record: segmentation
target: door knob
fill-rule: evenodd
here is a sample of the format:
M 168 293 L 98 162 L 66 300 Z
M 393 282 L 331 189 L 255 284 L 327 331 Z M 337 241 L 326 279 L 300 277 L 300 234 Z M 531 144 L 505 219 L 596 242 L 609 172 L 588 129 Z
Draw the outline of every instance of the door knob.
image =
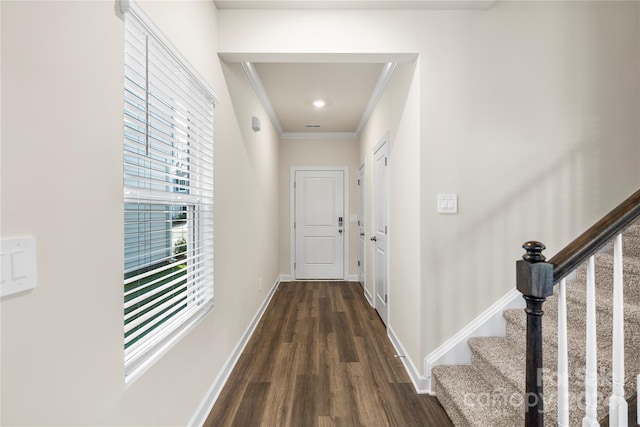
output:
M 370 240 L 376 242 L 377 240 L 376 236 L 374 236 L 370 238 Z

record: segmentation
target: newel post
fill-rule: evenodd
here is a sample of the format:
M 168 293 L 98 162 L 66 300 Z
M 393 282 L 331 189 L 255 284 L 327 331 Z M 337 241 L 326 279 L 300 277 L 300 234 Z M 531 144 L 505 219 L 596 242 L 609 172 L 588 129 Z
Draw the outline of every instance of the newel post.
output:
M 541 242 L 529 241 L 522 246 L 526 251 L 521 260 L 516 261 L 517 289 L 522 293 L 526 303 L 527 324 L 526 355 L 526 400 L 525 427 L 544 426 L 543 386 L 542 333 L 542 306 L 545 299 L 553 294 L 553 265 L 545 262 L 546 258 L 540 253 L 546 248 Z

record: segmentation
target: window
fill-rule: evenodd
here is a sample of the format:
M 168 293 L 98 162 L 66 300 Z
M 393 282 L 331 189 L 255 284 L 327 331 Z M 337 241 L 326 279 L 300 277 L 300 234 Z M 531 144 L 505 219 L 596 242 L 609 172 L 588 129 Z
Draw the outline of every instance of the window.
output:
M 213 307 L 213 115 L 215 97 L 136 6 L 125 2 L 124 115 L 124 344 L 125 375 L 128 381 L 158 358 Z

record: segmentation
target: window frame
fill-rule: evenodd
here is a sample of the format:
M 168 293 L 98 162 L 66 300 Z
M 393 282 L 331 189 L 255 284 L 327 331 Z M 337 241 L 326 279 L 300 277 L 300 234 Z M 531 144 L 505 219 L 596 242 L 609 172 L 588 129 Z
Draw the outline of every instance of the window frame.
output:
M 120 7 L 125 16 L 124 125 L 123 177 L 125 224 L 124 261 L 124 357 L 125 383 L 131 383 L 152 365 L 197 324 L 213 307 L 213 149 L 214 109 L 219 100 L 215 93 L 144 13 L 136 3 L 128 0 L 121 0 Z M 140 29 L 147 39 L 152 40 L 154 49 L 168 56 L 171 65 L 178 64 L 178 73 L 165 81 L 157 77 L 154 84 L 168 87 L 170 93 L 178 93 L 183 101 L 196 92 L 194 103 L 175 101 L 162 89 L 150 90 L 149 64 L 156 59 L 150 59 L 149 41 L 142 55 L 145 59 L 145 102 L 141 110 L 145 118 L 139 116 L 127 122 L 130 103 L 127 82 L 133 74 L 127 65 L 127 51 L 134 42 L 132 34 Z M 135 280 L 127 277 L 128 272 L 152 268 L 136 276 L 151 276 L 167 270 L 167 277 L 175 273 L 178 288 L 172 288 L 170 284 L 155 286 L 159 289 L 167 286 L 167 294 L 179 289 L 172 295 L 185 294 L 185 306 L 179 299 L 175 311 L 166 316 L 162 313 L 148 321 L 155 326 L 142 328 L 133 342 L 127 343 L 127 333 L 138 326 L 127 327 L 127 302 L 132 300 L 143 301 L 165 296 L 144 281 L 138 288 L 139 295 L 132 298 L 127 288 L 128 281 Z M 169 230 L 164 244 L 168 252 L 162 267 L 149 256 L 150 261 L 136 265 L 127 258 L 127 224 L 137 223 L 138 230 L 129 234 L 137 242 L 150 238 L 151 231 L 140 231 L 141 225 L 143 229 L 151 228 L 153 206 L 163 208 L 167 216 L 165 227 Z M 194 130 L 192 135 L 189 126 L 185 141 L 176 146 L 172 143 L 166 144 L 159 140 L 152 142 L 150 116 L 154 109 L 149 101 L 152 96 L 159 103 L 165 103 L 172 119 L 180 113 L 186 123 L 202 120 L 209 131 L 201 135 Z M 177 207 L 187 212 L 184 221 L 187 235 L 184 262 L 174 256 L 173 226 L 176 219 L 173 210 Z M 148 220 L 127 222 L 128 205 L 130 216 L 148 206 Z M 142 133 L 145 143 L 128 136 L 132 123 L 143 123 L 143 129 L 136 129 L 135 133 Z M 143 314 L 128 320 L 145 325 L 145 311 L 161 310 L 156 307 L 147 308 L 144 302 L 139 309 Z M 171 154 L 154 157 L 149 151 L 160 148 L 168 149 Z M 184 268 L 186 284 L 182 284 L 181 274 L 173 268 Z M 165 127 L 172 131 L 178 129 L 170 119 Z M 187 97 L 180 86 L 185 86 L 192 91 Z M 190 147 L 205 147 L 205 155 Z M 162 71 L 163 62 L 155 61 L 154 66 L 161 64 L 158 69 Z M 141 153 L 139 148 L 145 145 L 147 153 Z M 162 282 L 166 276 L 159 276 L 155 281 Z M 186 166 L 186 176 L 179 168 Z M 197 110 L 203 105 L 204 111 Z

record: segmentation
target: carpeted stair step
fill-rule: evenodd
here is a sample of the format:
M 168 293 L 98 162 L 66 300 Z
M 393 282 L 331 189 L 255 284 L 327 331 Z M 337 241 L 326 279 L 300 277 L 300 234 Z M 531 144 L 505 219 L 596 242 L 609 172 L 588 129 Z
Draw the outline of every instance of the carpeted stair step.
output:
M 508 337 L 477 337 L 468 339 L 468 345 L 471 351 L 472 357 L 472 363 L 477 369 L 485 380 L 492 383 L 498 388 L 512 390 L 516 392 L 523 389 L 524 385 L 525 365 L 526 361 L 524 344 L 518 342 Z
M 586 292 L 581 299 L 575 297 L 576 288 L 584 289 L 584 285 L 577 283 L 568 283 L 568 294 L 573 296 L 567 300 L 568 322 L 568 342 L 570 358 L 569 366 L 570 380 L 570 395 L 583 408 L 581 400 L 584 391 L 583 376 L 586 357 L 585 349 L 586 317 L 585 319 Z M 544 306 L 545 314 L 543 318 L 543 359 L 550 378 L 545 380 L 545 418 L 555 424 L 557 407 L 556 400 L 557 393 L 555 372 L 557 365 L 557 300 L 555 296 L 548 299 Z M 606 378 L 611 378 L 612 366 L 611 338 L 612 318 L 610 314 L 598 310 L 598 369 L 602 376 L 599 379 L 599 394 L 608 397 L 611 393 L 611 382 Z M 631 395 L 635 388 L 635 377 L 640 366 L 640 354 L 633 350 L 640 348 L 638 329 L 637 325 L 640 321 L 636 310 L 626 310 L 625 334 L 626 396 Z M 507 323 L 507 335 L 520 344 L 524 353 L 526 324 L 526 316 L 523 310 L 510 310 L 503 313 Z M 572 411 L 572 423 L 579 423 L 580 411 Z M 598 290 L 598 306 L 602 307 L 603 292 Z M 604 406 L 600 406 L 598 410 L 599 414 L 604 414 L 609 410 Z M 524 390 L 524 378 L 520 385 Z M 606 405 L 605 399 L 601 404 Z M 610 299 L 610 294 L 605 297 Z
M 439 401 L 445 409 L 455 426 L 481 427 L 492 426 L 516 426 L 523 425 L 524 419 L 524 407 L 517 394 L 513 401 L 508 401 L 514 391 L 498 389 L 492 384 L 484 380 L 473 365 L 459 365 L 455 366 L 434 366 L 432 373 L 432 379 L 434 383 L 434 389 Z
M 640 225 L 632 225 L 623 232 L 623 254 L 625 258 L 630 257 L 636 257 L 640 258 Z
M 630 258 L 626 257 L 623 263 L 623 287 L 625 304 L 632 306 L 636 306 L 640 305 L 640 259 L 634 257 Z M 613 289 L 613 255 L 604 253 L 595 255 L 595 268 L 596 290 L 603 296 L 602 303 L 609 303 L 612 301 Z M 582 265 L 576 271 L 575 285 L 570 293 L 568 293 L 568 298 L 572 298 L 583 299 L 586 292 L 586 266 Z
M 584 366 L 586 357 L 585 352 L 586 318 L 586 299 L 567 298 L 567 336 L 569 351 L 574 362 L 580 366 Z M 598 309 L 604 306 L 599 290 L 598 292 L 597 305 L 597 323 L 598 335 L 597 339 L 599 363 L 606 373 L 610 371 L 612 352 L 612 316 L 609 307 L 608 311 Z M 543 338 L 544 358 L 546 366 L 556 366 L 557 360 L 557 297 L 548 298 L 544 306 L 543 327 Z M 636 306 L 625 308 L 625 359 L 628 366 L 640 366 L 640 353 L 632 350 L 640 348 L 640 337 L 638 325 L 640 321 L 640 315 Z M 523 310 L 506 310 L 503 315 L 507 322 L 507 336 L 524 348 L 526 337 L 526 315 Z M 575 284 L 569 283 L 567 293 L 576 294 Z M 586 293 L 581 294 L 586 298 Z
M 524 424 L 525 357 L 526 327 L 526 313 L 521 309 L 504 311 L 503 315 L 506 321 L 506 337 L 472 337 L 467 341 L 472 355 L 471 366 L 435 366 L 432 371 L 433 389 L 453 421 L 458 426 L 518 426 Z M 580 266 L 567 284 L 568 340 L 569 356 L 570 425 L 580 425 L 584 412 L 584 391 L 586 315 L 586 266 Z M 637 390 L 635 380 L 640 370 L 640 225 L 632 225 L 623 233 L 625 313 L 625 363 L 626 377 L 625 391 L 627 398 Z M 608 398 L 611 393 L 612 353 L 611 349 L 612 335 L 613 256 L 609 253 L 598 253 L 596 257 L 596 300 L 597 322 L 599 417 L 605 417 L 608 411 Z M 548 298 L 543 307 L 543 349 L 545 393 L 545 424 L 550 425 L 557 424 L 557 294 Z
M 584 283 L 570 282 L 567 286 L 568 338 L 570 342 L 584 340 L 586 328 L 586 287 Z M 612 291 L 609 287 L 596 285 L 596 310 L 599 330 L 606 332 L 607 336 L 611 335 L 610 331 L 612 327 Z M 543 306 L 544 313 L 543 320 L 543 338 L 545 346 L 555 346 L 557 342 L 557 289 L 555 295 L 548 298 Z M 507 335 L 524 343 L 526 336 L 526 316 L 523 310 L 506 310 L 503 315 L 507 322 Z M 631 303 L 625 303 L 625 321 L 629 327 L 640 324 L 640 305 Z
M 543 377 L 545 386 L 545 422 L 549 425 L 557 424 L 557 375 L 557 320 L 553 319 L 547 314 L 543 317 L 543 359 L 545 368 Z M 581 381 L 576 381 L 576 373 L 581 372 L 579 365 L 584 366 L 584 347 L 576 349 L 577 341 L 584 340 L 584 332 L 568 327 L 570 354 L 577 352 L 581 357 L 572 356 L 569 367 L 572 396 L 580 396 L 584 388 Z M 524 373 L 526 346 L 524 337 L 526 322 L 526 316 L 523 310 L 506 312 L 506 318 L 510 317 L 519 325 L 517 329 L 522 339 L 513 340 L 519 346 L 521 354 L 516 358 L 510 355 L 514 364 L 518 365 L 523 372 L 520 377 L 514 375 L 514 379 L 518 382 L 518 390 L 525 391 L 525 377 Z M 555 335 L 550 339 L 548 332 L 552 328 Z M 512 370 L 519 369 L 515 365 Z M 576 338 L 577 334 L 581 338 Z

